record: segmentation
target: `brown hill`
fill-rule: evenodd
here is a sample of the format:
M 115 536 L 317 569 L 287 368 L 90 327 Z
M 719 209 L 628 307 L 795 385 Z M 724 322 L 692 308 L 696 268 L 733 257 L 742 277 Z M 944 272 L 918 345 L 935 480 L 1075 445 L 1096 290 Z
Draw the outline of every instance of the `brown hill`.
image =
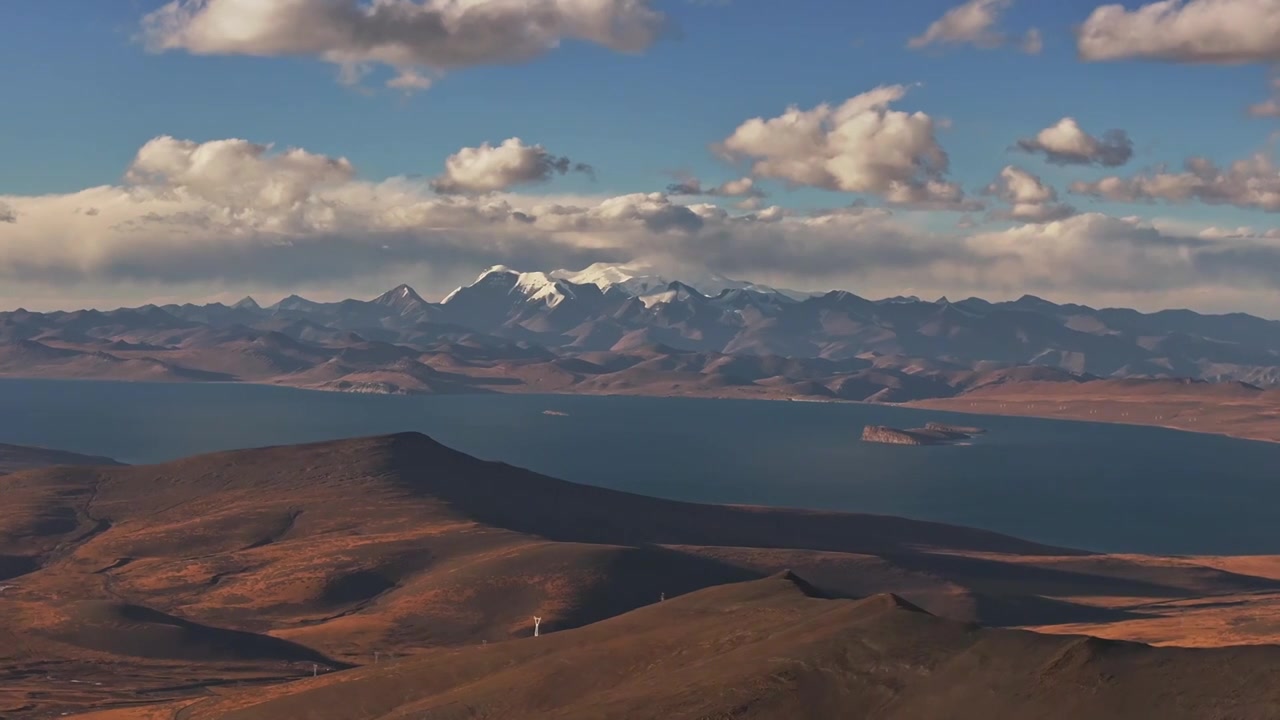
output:
M 27 471 L 0 477 L 0 556 L 6 569 L 0 597 L 0 715 L 43 717 L 74 710 L 189 696 L 214 683 L 271 682 L 311 675 L 313 662 L 326 668 L 372 662 L 376 654 L 402 656 L 527 636 L 535 614 L 549 633 L 578 627 L 709 586 L 758 579 L 791 567 L 829 595 L 850 598 L 892 591 L 937 615 L 1001 625 L 1128 627 L 1132 623 L 1175 618 L 1189 598 L 1218 598 L 1216 626 L 1203 616 L 1195 628 L 1219 628 L 1202 638 L 1168 623 L 1159 633 L 1144 626 L 1146 640 L 1203 644 L 1275 641 L 1278 633 L 1266 623 L 1233 624 L 1244 606 L 1264 618 L 1280 612 L 1280 579 L 1212 560 L 1102 556 L 1046 546 L 984 531 L 883 516 L 681 503 L 568 483 L 498 463 L 479 461 L 415 433 L 212 454 L 154 466 L 65 468 Z M 128 617 L 144 617 L 143 634 L 168 650 L 129 653 L 119 642 Z M 210 633 L 237 648 L 261 647 L 265 635 L 290 644 L 266 651 L 186 652 Z
M 787 719 L 853 717 L 873 719 L 965 718 L 1124 719 L 1275 718 L 1280 711 L 1280 648 L 1166 649 L 1080 637 L 1054 637 L 1019 631 L 984 629 L 935 617 L 894 595 L 879 595 L 857 601 L 821 599 L 810 585 L 788 572 L 765 579 L 708 589 L 575 630 L 487 646 L 431 651 L 416 658 L 172 707 L 182 718 L 240 720 L 363 720 L 483 718 L 665 720 L 683 718 Z
M 1280 391 L 1260 388 L 1244 382 L 1210 382 L 1182 379 L 1096 379 L 1086 382 L 1060 382 L 1044 381 L 996 382 L 977 385 L 955 397 L 912 401 L 908 405 L 958 412 L 1074 419 L 1102 422 L 1163 426 L 1188 431 L 1223 434 L 1242 438 L 1280 442 Z

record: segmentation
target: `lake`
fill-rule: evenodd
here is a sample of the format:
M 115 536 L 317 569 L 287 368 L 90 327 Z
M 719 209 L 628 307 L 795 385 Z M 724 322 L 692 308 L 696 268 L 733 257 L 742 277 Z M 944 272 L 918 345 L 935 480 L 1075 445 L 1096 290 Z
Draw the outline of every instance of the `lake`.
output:
M 774 505 L 889 514 L 985 528 L 1051 544 L 1105 551 L 1174 554 L 1280 553 L 1280 445 L 1145 427 L 972 415 L 859 404 L 615 397 L 499 395 L 397 397 L 330 393 L 241 384 L 161 384 L 82 381 L 0 380 L 0 441 L 111 456 L 129 463 L 156 462 L 208 451 L 417 430 L 455 448 L 577 482 L 688 501 Z M 990 431 L 967 446 L 916 447 L 865 444 L 858 439 L 864 424 L 917 427 L 931 420 L 981 426 Z

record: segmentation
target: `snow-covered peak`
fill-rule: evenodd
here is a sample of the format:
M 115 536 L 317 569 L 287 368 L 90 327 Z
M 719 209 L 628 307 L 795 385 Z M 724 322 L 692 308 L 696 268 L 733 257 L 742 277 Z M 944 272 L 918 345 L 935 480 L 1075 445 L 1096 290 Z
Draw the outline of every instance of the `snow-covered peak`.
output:
M 518 273 L 515 288 L 530 301 L 544 301 L 548 306 L 553 307 L 566 299 L 577 297 L 570 283 L 553 277 L 549 274 L 544 272 Z
M 640 264 L 622 264 L 596 263 L 580 271 L 574 271 L 563 269 L 552 272 L 550 276 L 580 285 L 592 284 L 604 290 L 614 287 L 636 297 L 643 297 L 651 293 L 665 291 L 671 280 L 659 274 L 654 268 Z
M 648 305 L 668 300 L 658 299 L 653 296 L 666 296 L 673 281 L 697 289 L 701 295 L 714 297 L 726 290 L 747 290 L 764 294 L 776 294 L 795 299 L 802 299 L 812 294 L 786 290 L 781 290 L 747 281 L 733 279 L 714 272 L 688 274 L 683 272 L 679 277 L 670 277 L 647 265 L 636 263 L 622 264 L 596 263 L 580 271 L 556 270 L 550 275 L 578 284 L 595 284 L 603 290 L 615 287 L 643 300 Z
M 519 274 L 519 272 L 510 268 L 507 266 L 499 264 L 490 267 L 483 271 L 477 278 L 475 283 L 478 283 L 484 280 L 491 275 L 496 275 Z
M 485 270 L 472 285 L 456 289 L 441 302 L 448 304 L 464 290 L 481 286 L 499 288 L 508 293 L 522 296 L 529 301 L 541 301 L 550 307 L 554 307 L 567 299 L 577 297 L 571 284 L 544 272 L 521 272 L 502 265 L 496 265 Z

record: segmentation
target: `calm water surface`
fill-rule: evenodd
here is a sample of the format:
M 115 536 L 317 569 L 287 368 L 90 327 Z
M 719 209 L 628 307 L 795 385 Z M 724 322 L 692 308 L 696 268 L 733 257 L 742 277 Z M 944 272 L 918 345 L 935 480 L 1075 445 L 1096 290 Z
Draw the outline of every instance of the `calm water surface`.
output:
M 762 504 L 890 514 L 981 527 L 1053 544 L 1109 551 L 1165 553 L 1280 553 L 1280 445 L 1143 427 L 968 415 L 855 404 L 611 397 L 502 395 L 394 397 L 328 393 L 252 385 L 115 383 L 111 382 L 0 380 L 0 442 L 46 446 L 146 463 L 217 450 L 416 430 L 475 456 L 504 461 L 577 482 L 690 501 Z M 990 432 L 969 446 L 905 447 L 859 443 L 858 437 L 865 423 L 912 427 L 933 420 L 983 426 Z

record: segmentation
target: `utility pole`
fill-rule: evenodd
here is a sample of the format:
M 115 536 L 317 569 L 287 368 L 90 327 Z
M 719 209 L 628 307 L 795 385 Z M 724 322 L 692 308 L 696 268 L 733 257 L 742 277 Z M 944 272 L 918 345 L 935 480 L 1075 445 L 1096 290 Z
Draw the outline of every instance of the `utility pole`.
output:
M 540 625 L 542 618 L 534 615 L 534 637 L 538 637 L 540 634 Z

